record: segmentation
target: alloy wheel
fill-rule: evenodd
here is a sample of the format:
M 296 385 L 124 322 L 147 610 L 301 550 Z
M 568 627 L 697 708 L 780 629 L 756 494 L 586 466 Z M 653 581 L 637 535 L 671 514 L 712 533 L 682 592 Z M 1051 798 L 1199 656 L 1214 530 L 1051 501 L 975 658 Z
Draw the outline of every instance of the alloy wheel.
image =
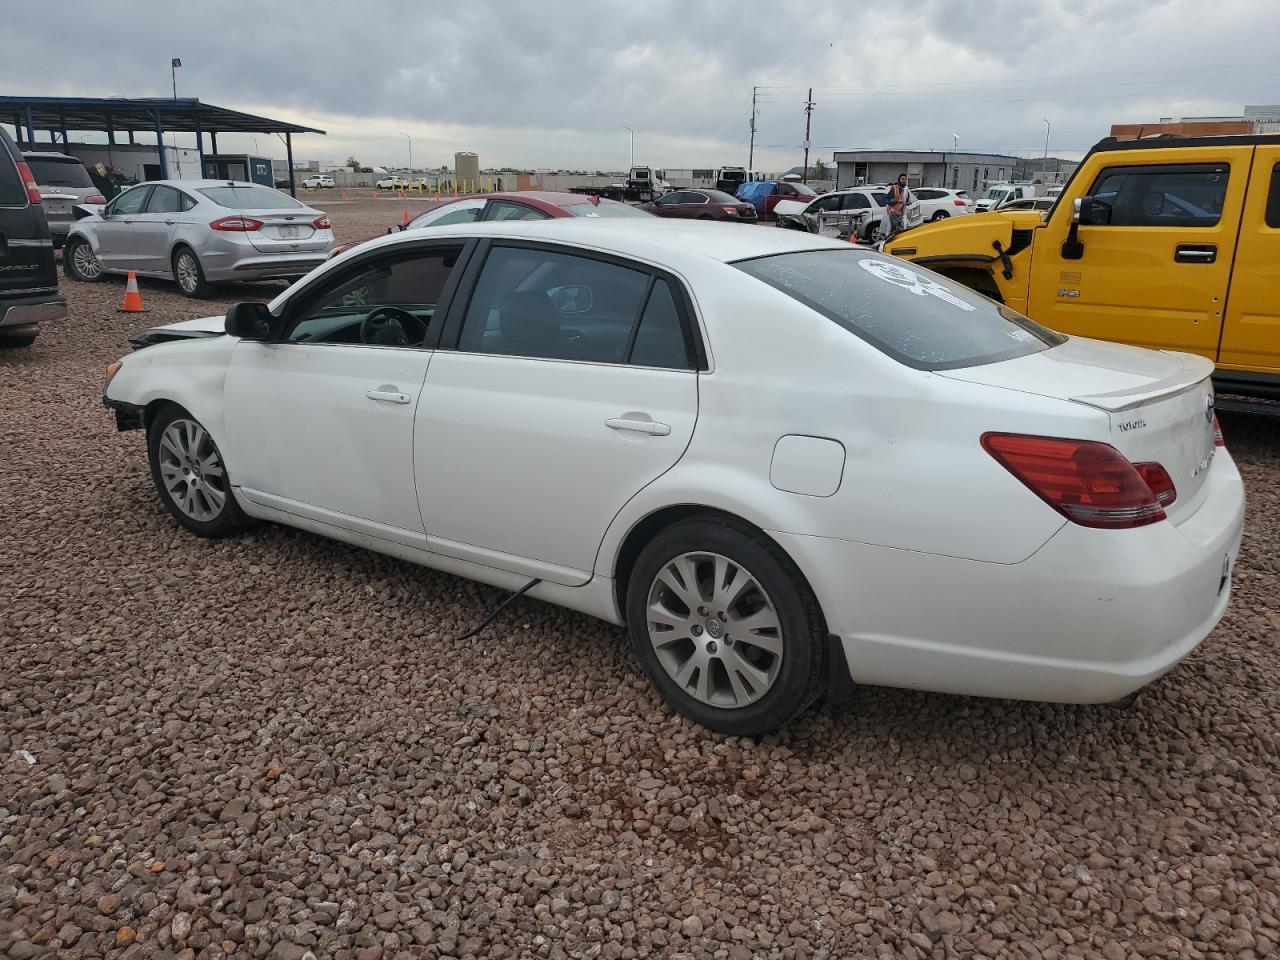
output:
M 173 421 L 166 427 L 160 439 L 158 453 L 159 467 L 164 489 L 172 501 L 183 514 L 196 521 L 207 522 L 216 518 L 223 510 L 227 498 L 226 477 L 220 454 L 208 433 L 196 421 L 180 418 Z
M 707 705 L 723 709 L 737 709 L 757 702 L 775 683 L 783 659 L 784 638 L 778 611 L 756 577 L 748 570 L 728 557 L 708 552 L 690 552 L 679 555 L 663 566 L 653 578 L 647 597 L 646 622 L 648 636 L 662 667 L 686 694 Z
M 189 294 L 195 290 L 199 283 L 199 270 L 198 265 L 193 255 L 187 252 L 182 252 L 178 257 L 176 262 L 177 278 L 179 285 L 184 292 Z
M 72 261 L 76 274 L 87 280 L 96 280 L 101 274 L 101 264 L 94 254 L 92 249 L 87 242 L 77 242 L 71 252 Z

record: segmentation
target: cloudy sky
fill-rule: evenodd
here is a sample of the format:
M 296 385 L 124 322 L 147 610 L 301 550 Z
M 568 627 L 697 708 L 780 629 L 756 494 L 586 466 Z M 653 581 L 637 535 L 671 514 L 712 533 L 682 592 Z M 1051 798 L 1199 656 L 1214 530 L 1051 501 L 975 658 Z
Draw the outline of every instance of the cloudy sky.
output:
M 1237 114 L 1245 103 L 1280 103 L 1280 3 L 1275 0 L 904 0 L 878 3 L 698 0 L 630 2 L 478 0 L 342 3 L 321 0 L 236 5 L 235 12 L 209 13 L 212 4 L 128 2 L 76 6 L 73 29 L 51 29 L 47 16 L 5 16 L 0 94 L 170 96 L 170 57 L 179 56 L 178 95 L 323 128 L 329 134 L 295 140 L 295 158 L 339 162 L 353 154 L 365 164 L 405 164 L 411 135 L 416 166 L 450 164 L 455 150 L 476 150 L 484 166 L 590 169 L 624 168 L 630 161 L 633 128 L 636 162 L 674 168 L 746 164 L 752 86 L 760 88 L 755 168 L 782 170 L 801 161 L 806 89 L 814 87 L 813 156 L 830 161 L 834 149 L 859 147 L 952 148 L 954 134 L 962 149 L 1028 154 L 1041 153 L 1049 119 L 1051 155 L 1079 155 L 1118 122 L 1151 121 L 1163 116 Z M 259 135 L 259 152 L 283 157 L 283 144 Z M 252 149 L 248 139 L 226 136 L 221 151 Z

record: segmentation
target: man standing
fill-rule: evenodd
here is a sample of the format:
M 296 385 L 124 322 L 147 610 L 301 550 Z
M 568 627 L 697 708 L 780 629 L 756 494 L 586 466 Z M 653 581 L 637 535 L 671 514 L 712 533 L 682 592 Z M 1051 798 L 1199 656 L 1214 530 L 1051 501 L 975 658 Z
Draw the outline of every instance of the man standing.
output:
M 906 207 L 913 199 L 907 184 L 908 180 L 906 173 L 900 173 L 896 182 L 890 185 L 888 211 L 889 222 L 887 238 L 904 231 L 904 218 Z

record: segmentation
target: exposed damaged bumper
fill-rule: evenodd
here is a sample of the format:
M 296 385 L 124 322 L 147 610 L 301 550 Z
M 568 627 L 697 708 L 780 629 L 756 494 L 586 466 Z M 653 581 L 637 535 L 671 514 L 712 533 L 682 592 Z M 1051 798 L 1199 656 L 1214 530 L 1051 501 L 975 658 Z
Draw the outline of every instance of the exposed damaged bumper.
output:
M 109 398 L 104 395 L 103 400 L 104 406 L 113 411 L 115 415 L 117 430 L 121 432 L 133 430 L 139 430 L 144 428 L 144 408 L 135 404 Z

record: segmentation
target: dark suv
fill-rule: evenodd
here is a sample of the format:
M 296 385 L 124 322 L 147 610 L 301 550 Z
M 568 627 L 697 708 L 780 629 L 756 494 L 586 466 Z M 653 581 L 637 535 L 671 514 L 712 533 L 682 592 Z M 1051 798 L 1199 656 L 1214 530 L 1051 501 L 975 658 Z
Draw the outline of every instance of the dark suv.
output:
M 59 293 L 52 238 L 35 180 L 10 136 L 0 127 L 0 347 L 26 346 L 35 341 L 40 321 L 64 318 L 68 314 L 65 302 Z

